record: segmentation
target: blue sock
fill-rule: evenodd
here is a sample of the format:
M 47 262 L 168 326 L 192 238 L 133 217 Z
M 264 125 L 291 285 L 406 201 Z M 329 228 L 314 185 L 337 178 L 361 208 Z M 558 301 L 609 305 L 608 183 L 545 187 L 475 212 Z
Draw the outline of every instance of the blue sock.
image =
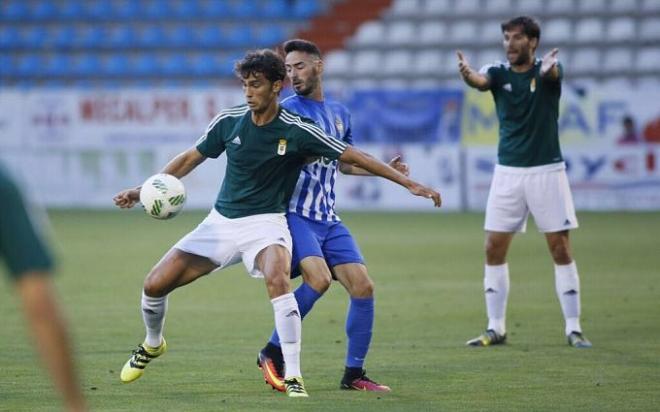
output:
M 362 368 L 370 345 L 374 320 L 374 297 L 364 298 L 357 298 L 351 297 L 349 309 L 346 324 L 346 333 L 348 337 L 348 348 L 346 360 L 346 367 L 353 368 Z
M 302 320 L 312 308 L 315 303 L 322 295 L 304 282 L 294 291 L 294 295 L 297 302 L 301 317 Z M 269 343 L 279 347 L 280 345 L 280 341 L 276 329 L 274 329 L 271 337 Z

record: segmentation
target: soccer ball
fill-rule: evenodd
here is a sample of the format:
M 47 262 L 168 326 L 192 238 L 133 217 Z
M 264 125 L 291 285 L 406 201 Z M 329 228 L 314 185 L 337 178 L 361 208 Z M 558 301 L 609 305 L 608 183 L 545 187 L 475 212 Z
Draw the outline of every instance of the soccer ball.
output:
M 182 182 L 172 175 L 160 173 L 149 177 L 143 184 L 140 191 L 140 200 L 146 213 L 150 216 L 157 219 L 169 219 L 177 215 L 183 208 L 186 198 L 185 188 Z

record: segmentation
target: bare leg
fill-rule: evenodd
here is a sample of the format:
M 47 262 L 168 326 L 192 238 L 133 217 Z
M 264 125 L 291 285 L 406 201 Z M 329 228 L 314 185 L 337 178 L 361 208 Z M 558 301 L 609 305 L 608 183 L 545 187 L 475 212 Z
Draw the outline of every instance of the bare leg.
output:
M 40 273 L 32 273 L 21 277 L 17 282 L 17 289 L 22 300 L 24 312 L 35 340 L 37 348 L 50 373 L 52 379 L 63 398 L 68 411 L 85 411 L 86 407 L 76 374 L 65 324 L 57 304 L 51 281 L 47 275 Z

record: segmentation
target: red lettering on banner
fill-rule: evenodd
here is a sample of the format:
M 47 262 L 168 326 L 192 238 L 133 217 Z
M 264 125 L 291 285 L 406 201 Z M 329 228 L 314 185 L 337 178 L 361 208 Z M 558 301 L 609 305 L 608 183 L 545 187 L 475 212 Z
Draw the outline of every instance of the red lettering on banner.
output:
M 184 97 L 156 97 L 149 99 L 110 97 L 96 97 L 83 99 L 80 103 L 81 118 L 84 122 L 99 123 L 136 123 L 140 124 L 161 123 L 179 123 L 192 121 L 192 115 L 188 99 Z
M 646 157 L 646 167 L 648 171 L 654 171 L 656 166 L 656 164 L 655 153 L 652 151 L 648 151 Z

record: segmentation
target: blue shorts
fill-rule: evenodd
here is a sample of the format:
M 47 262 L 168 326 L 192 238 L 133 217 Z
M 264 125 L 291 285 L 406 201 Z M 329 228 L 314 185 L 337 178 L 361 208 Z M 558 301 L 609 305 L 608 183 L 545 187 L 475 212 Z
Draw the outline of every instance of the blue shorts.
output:
M 340 222 L 321 222 L 313 220 L 294 214 L 287 214 L 287 219 L 293 242 L 292 263 L 292 278 L 300 276 L 301 272 L 299 266 L 300 262 L 307 257 L 316 256 L 324 258 L 330 268 L 340 264 L 353 263 L 364 264 L 364 260 L 357 244 L 347 228 Z

